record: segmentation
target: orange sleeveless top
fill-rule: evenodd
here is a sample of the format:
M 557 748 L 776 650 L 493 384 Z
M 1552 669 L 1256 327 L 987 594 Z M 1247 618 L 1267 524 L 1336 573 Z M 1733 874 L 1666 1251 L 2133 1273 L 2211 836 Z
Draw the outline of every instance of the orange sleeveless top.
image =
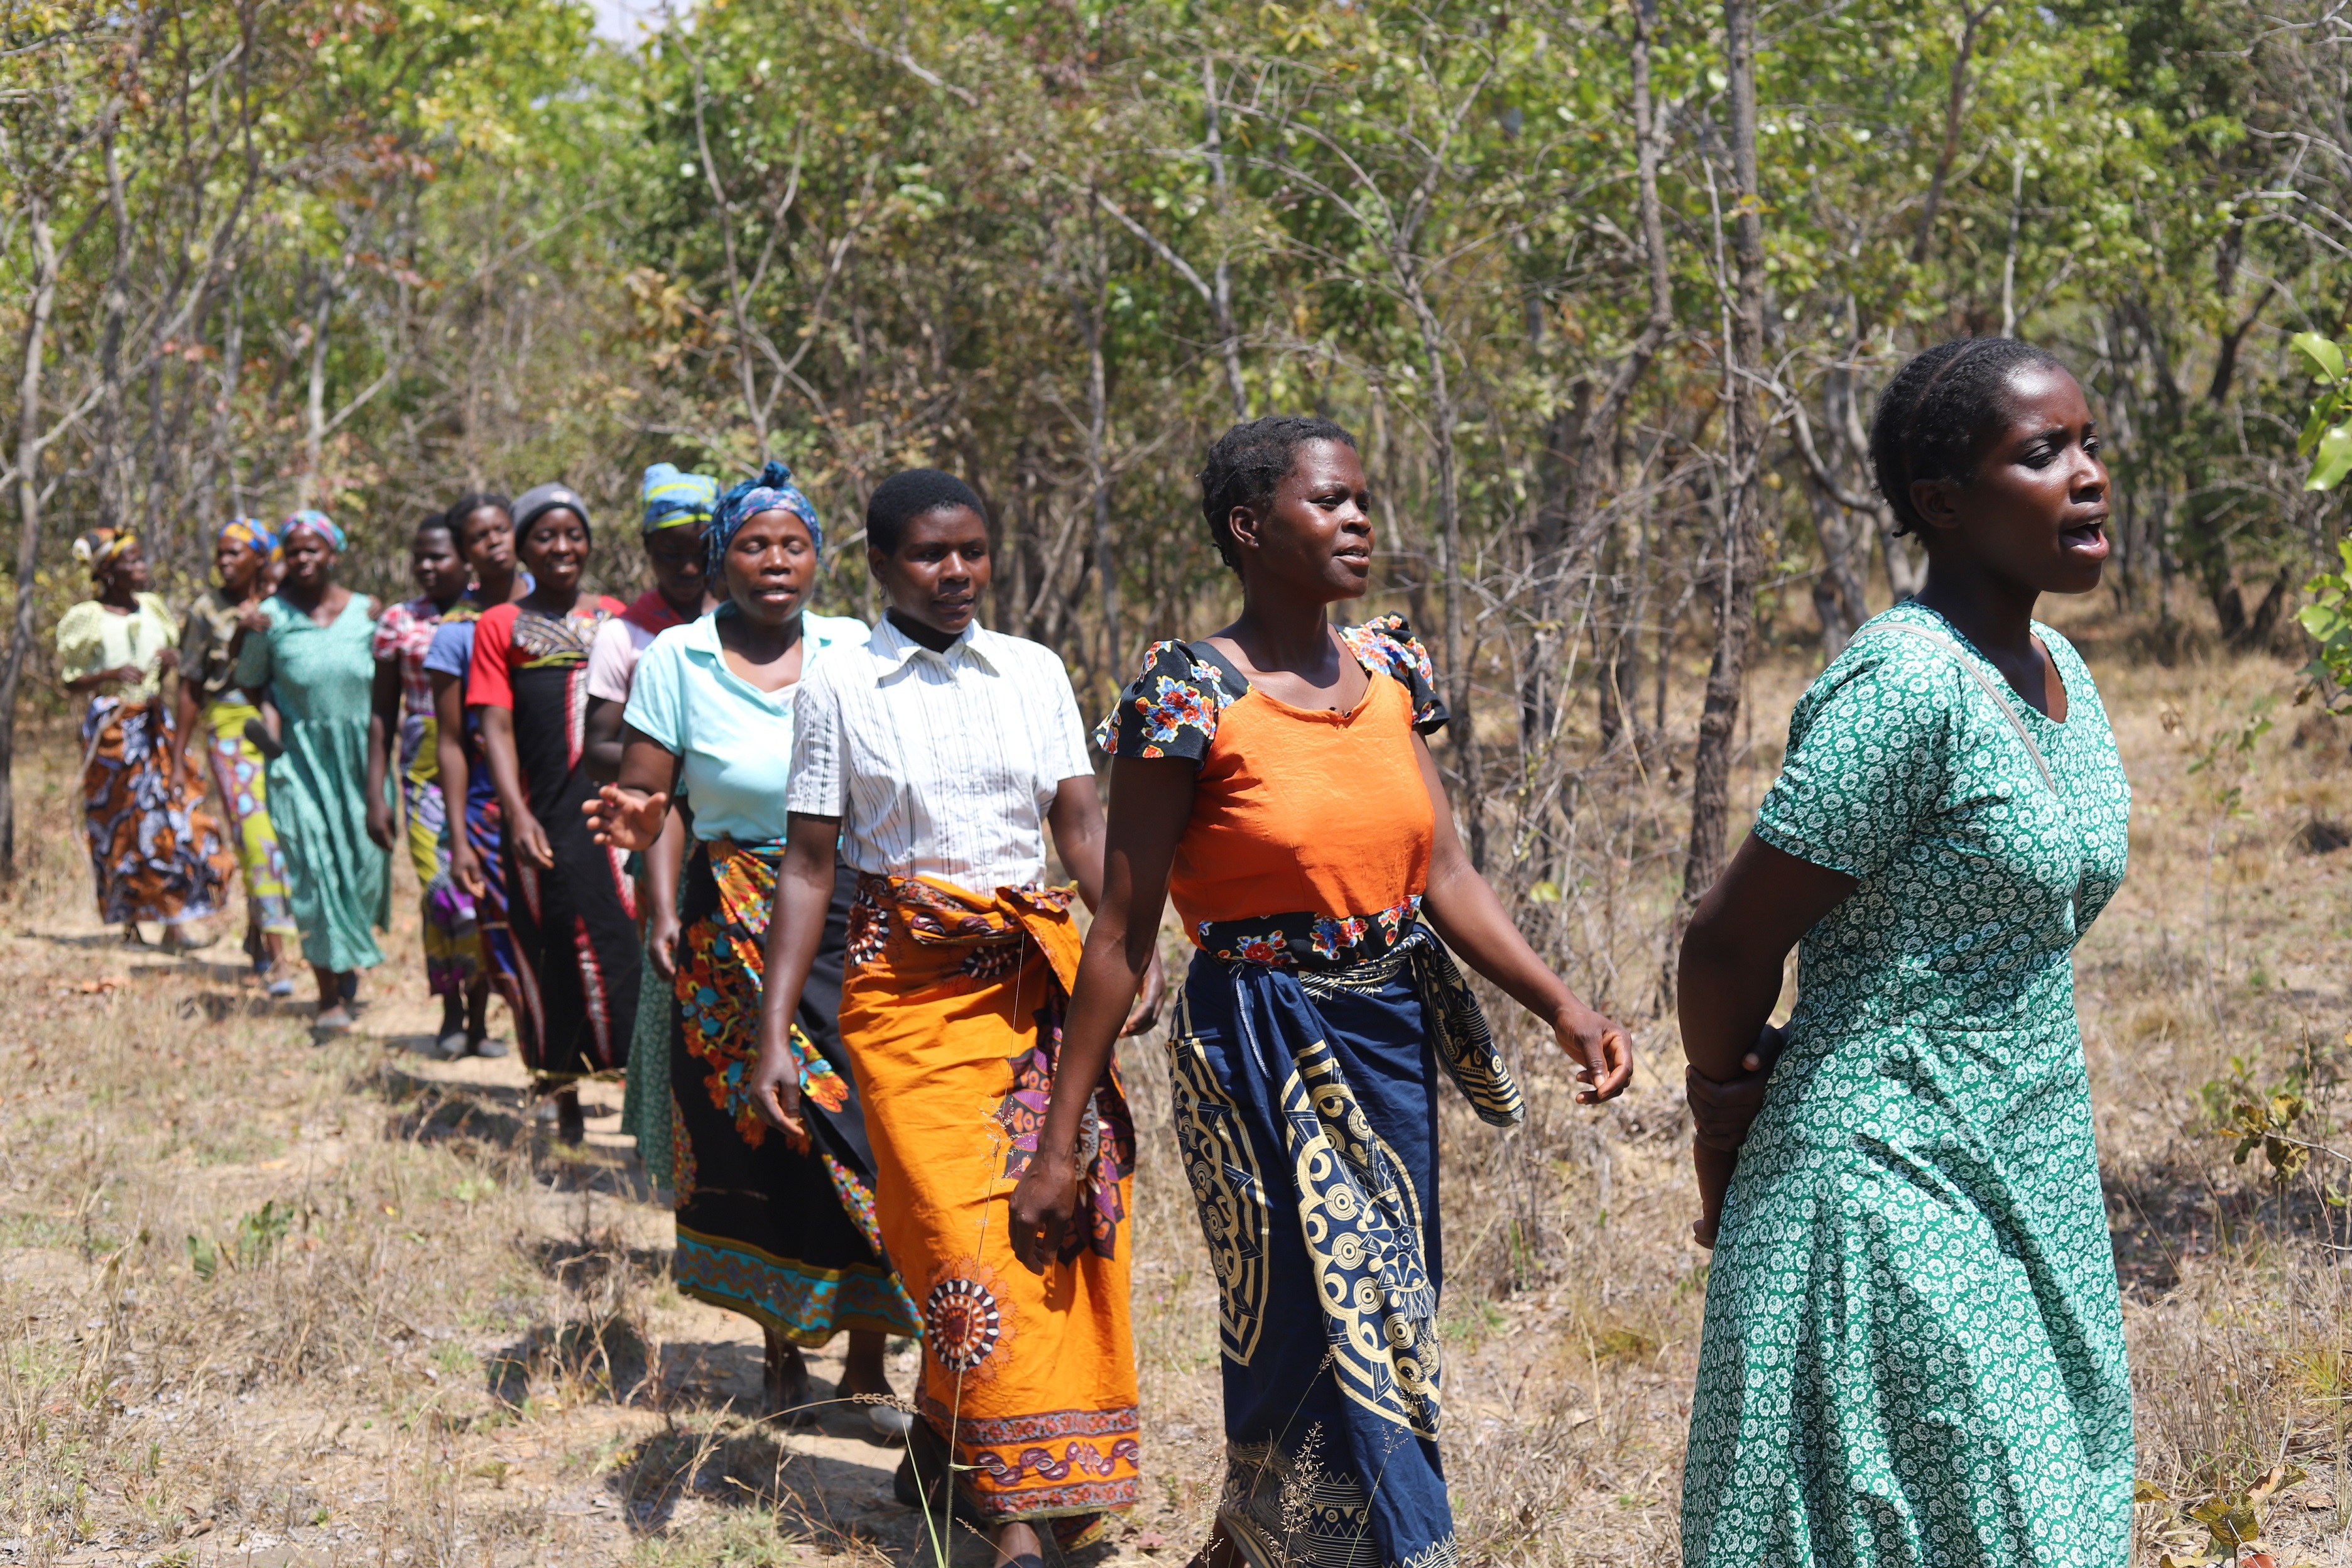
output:
M 1274 948 L 1289 949 L 1304 962 L 1333 962 L 1383 951 L 1412 923 L 1427 880 L 1435 822 L 1412 739 L 1446 722 L 1426 655 L 1402 617 L 1391 615 L 1340 634 L 1372 679 L 1355 709 L 1345 713 L 1294 708 L 1254 687 L 1209 644 L 1155 643 L 1146 653 L 1142 670 L 1097 734 L 1113 756 L 1191 759 L 1199 769 L 1192 815 L 1176 851 L 1169 895 L 1194 943 L 1221 955 L 1270 961 Z

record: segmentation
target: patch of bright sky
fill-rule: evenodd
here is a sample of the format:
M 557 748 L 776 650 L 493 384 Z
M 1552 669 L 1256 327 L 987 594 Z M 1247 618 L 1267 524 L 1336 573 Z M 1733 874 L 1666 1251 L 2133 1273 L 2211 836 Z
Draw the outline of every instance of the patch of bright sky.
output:
M 596 31 L 599 36 L 624 47 L 634 47 L 641 41 L 647 28 L 657 27 L 673 9 L 681 15 L 691 10 L 691 0 L 591 0 L 597 17 Z

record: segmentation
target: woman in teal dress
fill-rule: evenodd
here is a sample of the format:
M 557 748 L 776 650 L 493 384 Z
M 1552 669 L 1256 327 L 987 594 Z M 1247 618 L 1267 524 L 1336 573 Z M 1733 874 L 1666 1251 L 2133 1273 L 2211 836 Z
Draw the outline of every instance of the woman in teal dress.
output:
M 1683 1560 L 1689 1568 L 1979 1564 L 2119 1568 L 2128 1558 L 2134 1454 L 2128 1372 L 2073 985 L 2072 950 L 2124 877 L 2129 792 L 2091 674 L 2066 639 L 2031 617 L 2040 594 L 2092 592 L 2106 555 L 2107 477 L 2082 389 L 2051 356 L 2005 339 L 1948 343 L 1916 357 L 1887 386 L 1871 437 L 1877 482 L 1901 524 L 1926 541 L 1931 571 L 1921 595 L 1867 623 L 1796 707 L 1783 770 L 1727 871 L 1699 903 L 1681 953 L 1679 996 L 1703 1200 L 1697 1237 L 1714 1247 L 1683 1495 Z M 1788 950 L 1801 939 L 1797 1003 L 1784 1031 L 1768 1028 Z
M 289 519 L 280 532 L 287 573 L 277 595 L 246 610 L 239 619 L 246 630 L 236 681 L 248 690 L 270 689 L 281 716 L 280 752 L 268 765 L 269 809 L 288 866 L 294 921 L 319 989 L 318 1034 L 350 1031 L 359 970 L 375 967 L 383 958 L 370 931 L 389 925 L 389 857 L 367 834 L 366 786 L 376 604 L 334 581 L 334 564 L 346 542 L 342 531 L 322 513 L 306 510 Z

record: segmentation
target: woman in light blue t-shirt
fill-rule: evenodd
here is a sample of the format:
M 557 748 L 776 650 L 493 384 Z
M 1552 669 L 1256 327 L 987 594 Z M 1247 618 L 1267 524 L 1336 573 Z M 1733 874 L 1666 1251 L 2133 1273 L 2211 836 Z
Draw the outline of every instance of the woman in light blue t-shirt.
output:
M 803 613 L 824 538 L 814 510 L 780 463 L 721 497 L 706 538 L 709 584 L 728 595 L 715 613 L 662 633 L 641 656 L 624 714 L 621 777 L 586 807 L 602 841 L 637 850 L 652 845 L 673 795 L 690 805 L 696 845 L 677 910 L 655 910 L 652 931 L 674 931 L 677 1022 L 671 1058 L 677 1237 L 674 1272 L 682 1292 L 756 1319 L 766 1329 L 769 1414 L 805 1411 L 813 1394 L 801 1349 L 851 1335 L 840 1396 L 888 1394 L 882 1357 L 887 1336 L 918 1332 L 916 1310 L 884 1258 L 873 1214 L 873 1165 L 852 1071 L 836 1024 L 852 873 L 843 868 L 818 963 L 826 979 L 804 991 L 794 1033 L 807 1115 L 797 1136 L 778 1132 L 758 1117 L 745 1090 L 756 1056 L 762 954 L 786 830 L 784 801 L 792 763 L 794 699 L 807 664 L 840 644 L 864 645 L 869 629 L 856 620 Z M 891 1407 L 870 1404 L 870 1419 L 888 1436 L 903 1436 L 908 1418 Z

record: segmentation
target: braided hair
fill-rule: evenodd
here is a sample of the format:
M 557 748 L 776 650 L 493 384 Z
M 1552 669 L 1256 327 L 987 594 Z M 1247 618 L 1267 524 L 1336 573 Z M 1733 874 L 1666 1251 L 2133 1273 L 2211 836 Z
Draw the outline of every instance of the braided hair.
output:
M 1225 564 L 1238 573 L 1241 563 L 1229 521 L 1234 507 L 1261 508 L 1269 502 L 1282 479 L 1291 472 L 1298 447 L 1314 441 L 1336 441 L 1354 450 L 1357 441 L 1346 428 L 1330 420 L 1310 416 L 1271 416 L 1232 426 L 1213 445 L 1200 476 L 1203 510 L 1213 542 Z
M 1880 395 L 1869 435 L 1869 454 L 1878 489 L 1893 511 L 1895 534 L 1924 533 L 1927 527 L 1910 498 L 1912 485 L 1919 481 L 1969 480 L 1986 444 L 1997 434 L 2008 412 L 2007 387 L 2013 374 L 2025 368 L 2066 369 L 2061 361 L 2047 352 L 2012 339 L 1993 337 L 1950 341 L 1920 352 L 1903 366 Z

